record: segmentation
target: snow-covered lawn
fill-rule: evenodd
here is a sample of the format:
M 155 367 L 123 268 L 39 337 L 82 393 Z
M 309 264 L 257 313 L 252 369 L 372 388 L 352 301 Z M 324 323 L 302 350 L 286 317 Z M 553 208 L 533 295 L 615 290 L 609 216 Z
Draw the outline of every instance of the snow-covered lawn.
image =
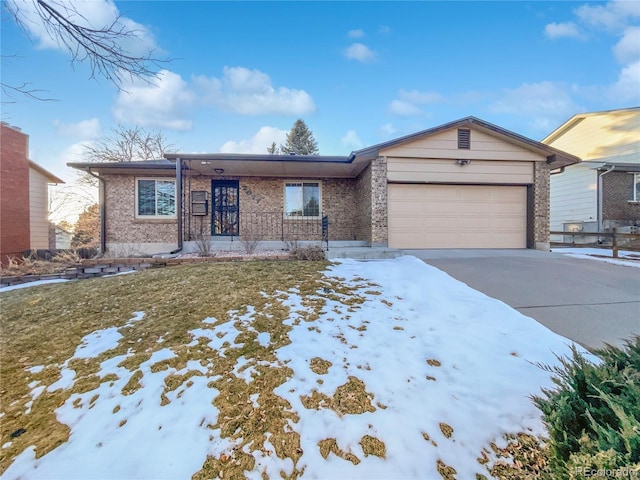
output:
M 234 478 L 286 478 L 440 479 L 450 466 L 458 480 L 490 475 L 478 458 L 492 457 L 491 444 L 505 445 L 505 433 L 545 433 L 539 413 L 529 397 L 552 385 L 548 373 L 537 364 L 557 364 L 556 355 L 569 355 L 571 342 L 497 300 L 488 297 L 415 258 L 409 257 L 373 262 L 346 260 L 330 266 L 311 291 L 301 286 L 261 294 L 265 301 L 215 316 L 203 316 L 197 328 L 190 328 L 184 340 L 168 331 L 135 363 L 137 341 L 130 334 L 151 321 L 149 311 L 131 311 L 129 317 L 84 335 L 72 357 L 56 365 L 60 372 L 50 384 L 42 375 L 51 365 L 34 365 L 25 370 L 31 379 L 23 416 L 28 417 L 40 396 L 75 389 L 55 410 L 56 420 L 70 428 L 68 439 L 36 460 L 34 447 L 26 444 L 3 473 L 2 479 L 139 479 Z M 78 373 L 81 366 L 98 358 L 94 384 Z M 6 452 L 19 437 L 3 444 L 0 453 Z
M 560 247 L 558 248 L 553 248 L 551 252 L 564 254 L 570 257 L 594 260 L 614 264 L 633 267 L 640 268 L 640 252 L 620 250 L 618 252 L 618 258 L 613 258 L 613 253 L 612 249 L 569 247 Z

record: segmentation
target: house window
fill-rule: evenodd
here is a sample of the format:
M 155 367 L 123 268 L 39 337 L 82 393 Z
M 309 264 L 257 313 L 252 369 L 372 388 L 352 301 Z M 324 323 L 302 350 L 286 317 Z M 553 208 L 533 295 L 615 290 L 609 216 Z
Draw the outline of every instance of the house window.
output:
M 287 182 L 285 185 L 285 215 L 294 217 L 320 217 L 321 191 L 320 182 Z
M 176 218 L 176 209 L 175 180 L 155 179 L 149 179 L 145 178 L 136 180 L 136 216 L 140 218 Z
M 634 173 L 633 176 L 633 182 L 631 196 L 631 200 L 634 202 L 640 202 L 640 173 Z
M 470 149 L 470 129 L 458 129 L 458 149 Z

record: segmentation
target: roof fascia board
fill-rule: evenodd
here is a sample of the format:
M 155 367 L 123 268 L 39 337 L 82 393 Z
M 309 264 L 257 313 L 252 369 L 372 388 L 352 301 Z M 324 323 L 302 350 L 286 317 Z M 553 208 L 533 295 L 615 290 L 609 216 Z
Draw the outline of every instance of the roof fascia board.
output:
M 49 179 L 49 183 L 60 184 L 64 184 L 65 182 L 50 172 L 33 161 L 29 160 L 29 167 L 37 171 Z

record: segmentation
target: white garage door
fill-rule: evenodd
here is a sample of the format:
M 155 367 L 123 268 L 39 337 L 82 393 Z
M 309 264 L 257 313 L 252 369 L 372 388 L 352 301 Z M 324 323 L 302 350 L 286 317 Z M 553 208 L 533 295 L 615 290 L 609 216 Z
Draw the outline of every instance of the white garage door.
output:
M 388 190 L 389 246 L 395 248 L 526 248 L 526 186 L 424 185 L 390 184 Z

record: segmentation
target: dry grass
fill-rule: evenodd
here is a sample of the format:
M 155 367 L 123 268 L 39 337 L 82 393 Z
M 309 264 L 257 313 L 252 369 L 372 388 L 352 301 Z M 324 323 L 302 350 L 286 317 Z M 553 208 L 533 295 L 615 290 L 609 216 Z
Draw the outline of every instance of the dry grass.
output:
M 202 341 L 191 347 L 185 347 L 192 339 L 189 331 L 202 326 L 202 319 L 215 316 L 222 323 L 232 320 L 230 312 L 246 313 L 246 305 L 254 305 L 257 313 L 252 325 L 254 329 L 270 333 L 271 343 L 267 348 L 259 345 L 256 332 L 241 332 L 236 341 L 242 347 L 226 348 L 225 354 L 207 375 L 220 378 L 211 383 L 220 393 L 213 402 L 219 412 L 217 424 L 211 427 L 220 429 L 223 436 L 237 440 L 236 451 L 227 453 L 228 460 L 209 458 L 195 477 L 210 478 L 224 472 L 226 478 L 238 478 L 237 474 L 252 464 L 254 458 L 241 451 L 246 444 L 258 449 L 266 440 L 264 432 L 271 432 L 276 455 L 297 461 L 301 454 L 298 435 L 288 429 L 288 421 L 298 421 L 288 402 L 272 393 L 274 388 L 286 381 L 291 372 L 286 366 L 278 366 L 273 350 L 289 343 L 288 328 L 282 323 L 290 311 L 272 299 L 281 291 L 296 287 L 303 294 L 317 293 L 327 262 L 247 262 L 192 265 L 144 272 L 128 275 L 43 286 L 2 294 L 2 333 L 0 340 L 2 355 L 0 412 L 4 413 L 0 427 L 0 437 L 7 440 L 13 432 L 24 429 L 24 434 L 12 439 L 11 447 L 0 449 L 0 472 L 4 471 L 15 456 L 30 445 L 35 445 L 38 458 L 67 441 L 70 429 L 56 420 L 55 410 L 67 401 L 72 394 L 91 391 L 102 383 L 116 381 L 115 374 L 99 378 L 100 363 L 108 358 L 131 353 L 120 365 L 133 373 L 122 393 L 131 394 L 139 388 L 142 377 L 140 366 L 156 351 L 169 347 L 177 356 L 151 366 L 153 371 L 184 368 L 189 360 L 201 361 L 218 355 Z M 59 379 L 66 360 L 72 357 L 82 338 L 93 331 L 117 326 L 123 337 L 116 348 L 91 359 L 69 361 L 67 367 L 77 371 L 73 388 L 44 392 L 34 401 L 30 413 L 26 413 L 31 391 L 29 384 L 37 380 L 43 386 L 49 386 Z M 236 377 L 231 372 L 239 357 L 244 355 L 259 374 L 250 384 Z M 188 388 L 189 378 L 201 372 L 189 371 L 180 376 L 166 376 L 162 402 L 169 402 L 167 394 L 179 388 Z M 145 311 L 144 319 L 123 328 L 135 311 Z M 254 393 L 260 393 L 259 406 L 254 406 L 248 399 Z M 35 366 L 46 366 L 36 374 L 26 370 Z M 332 292 L 345 288 L 332 284 Z
M 50 274 L 63 272 L 67 269 L 73 267 L 81 261 L 81 257 L 73 252 L 61 252 L 55 256 L 50 260 L 37 259 L 35 256 L 19 258 L 9 258 L 7 265 L 0 268 L 0 276 L 38 275 Z

